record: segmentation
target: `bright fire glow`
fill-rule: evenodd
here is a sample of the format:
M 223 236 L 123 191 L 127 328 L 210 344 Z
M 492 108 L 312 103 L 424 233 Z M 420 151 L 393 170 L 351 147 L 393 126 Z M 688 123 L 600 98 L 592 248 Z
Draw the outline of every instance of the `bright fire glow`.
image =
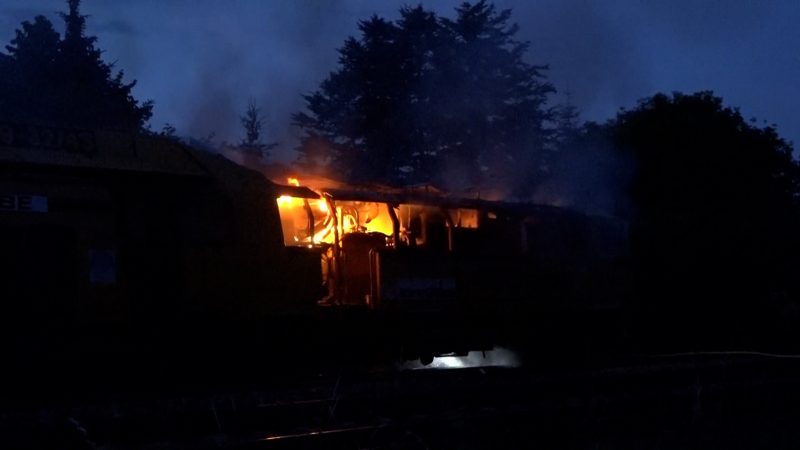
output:
M 344 234 L 356 232 L 376 232 L 391 236 L 393 232 L 393 225 L 386 204 L 370 202 L 358 202 L 348 201 L 336 202 L 336 215 L 331 214 L 330 207 L 325 199 L 305 199 L 288 196 L 281 196 L 277 199 L 284 233 L 284 240 L 287 245 L 305 245 L 325 243 L 332 244 L 335 236 L 334 227 L 337 227 L 338 234 L 341 238 Z M 308 236 L 309 222 L 309 207 L 313 218 L 313 236 Z M 289 185 L 300 186 L 300 180 L 295 177 L 291 177 L 287 179 Z
M 292 197 L 284 195 L 278 198 L 278 202 L 279 206 L 286 206 L 291 204 L 293 200 L 299 200 Z

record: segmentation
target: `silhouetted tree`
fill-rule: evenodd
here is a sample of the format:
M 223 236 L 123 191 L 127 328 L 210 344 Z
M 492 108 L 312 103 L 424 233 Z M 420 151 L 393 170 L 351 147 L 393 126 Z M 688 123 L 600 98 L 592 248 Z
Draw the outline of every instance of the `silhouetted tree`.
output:
M 254 147 L 258 147 L 263 145 L 260 140 L 261 130 L 263 125 L 263 121 L 260 116 L 260 110 L 253 101 L 249 101 L 247 110 L 244 115 L 240 116 L 240 120 L 246 134 L 245 138 L 241 144 L 245 146 Z
M 243 152 L 253 154 L 259 162 L 268 157 L 271 149 L 276 147 L 278 143 L 265 144 L 262 140 L 262 136 L 263 120 L 261 116 L 260 108 L 258 108 L 253 100 L 250 100 L 244 114 L 240 117 L 240 121 L 245 133 L 245 137 L 239 144 L 238 149 Z
M 27 21 L 23 22 L 20 29 L 16 30 L 16 36 L 6 48 L 9 54 L 2 57 L 3 76 L 0 80 L 0 114 L 4 120 L 28 121 L 47 120 L 41 116 L 54 109 L 58 102 L 57 73 L 58 56 L 60 43 L 59 36 L 49 21 L 44 16 L 37 16 L 32 23 Z
M 758 128 L 745 122 L 737 110 L 723 106 L 722 99 L 709 92 L 692 94 L 657 95 L 642 101 L 636 109 L 620 113 L 611 126 L 618 146 L 637 161 L 630 192 L 634 208 L 630 212 L 633 251 L 637 262 L 642 301 L 659 322 L 668 322 L 667 336 L 681 335 L 714 334 L 715 341 L 731 343 L 734 338 L 753 335 L 759 316 L 767 312 L 770 298 L 794 284 L 795 270 L 793 266 L 798 249 L 797 222 L 800 174 L 790 146 L 771 127 Z
M 65 22 L 65 35 L 61 40 L 49 20 L 42 16 L 37 16 L 32 23 L 25 20 L 7 48 L 8 54 L 0 58 L 0 70 L 4 75 L 0 82 L 0 119 L 18 122 L 29 122 L 80 128 L 102 128 L 128 130 L 140 130 L 152 114 L 152 102 L 139 103 L 131 94 L 136 81 L 125 84 L 123 71 L 112 74 L 113 64 L 106 64 L 102 59 L 102 52 L 95 47 L 96 38 L 85 34 L 86 17 L 79 13 L 80 0 L 68 0 L 69 11 L 61 14 Z
M 589 131 L 584 127 L 588 125 L 589 129 L 594 129 L 596 124 L 591 123 L 581 125 L 579 118 L 579 112 L 576 106 L 572 103 L 569 96 L 565 102 L 554 107 L 551 111 L 553 121 L 555 125 L 552 132 L 552 138 L 557 147 L 561 147 L 571 145 L 570 141 L 577 139 L 581 133 Z
M 545 79 L 543 72 L 547 67 L 532 65 L 522 60 L 530 44 L 514 40 L 519 26 L 508 24 L 511 10 L 496 11 L 493 5 L 482 0 L 474 4 L 464 3 L 458 8 L 456 20 L 445 19 L 441 20 L 452 39 L 454 52 L 446 59 L 448 63 L 436 88 L 445 104 L 439 111 L 454 113 L 453 119 L 433 126 L 448 126 L 451 136 L 449 146 L 453 148 L 457 164 L 468 167 L 474 179 L 478 171 L 485 172 L 484 177 L 494 178 L 493 184 L 516 186 L 514 194 L 526 196 L 535 184 L 543 180 L 549 160 L 548 148 L 551 130 L 547 129 L 546 123 L 553 120 L 552 112 L 545 108 L 547 96 L 556 91 Z
M 302 163 L 325 165 L 354 180 L 375 180 L 403 183 L 433 182 L 453 185 L 454 180 L 464 185 L 498 178 L 511 185 L 515 178 L 537 179 L 541 165 L 540 157 L 550 135 L 545 126 L 552 116 L 545 106 L 548 94 L 555 91 L 542 74 L 544 67 L 531 65 L 523 60 L 528 44 L 515 40 L 517 25 L 509 25 L 510 11 L 498 11 L 484 0 L 473 4 L 465 3 L 457 9 L 455 20 L 440 18 L 420 6 L 400 9 L 400 19 L 394 22 L 375 16 L 359 23 L 360 38 L 348 38 L 340 50 L 340 68 L 321 83 L 320 90 L 306 96 L 306 112 L 295 115 L 295 122 L 306 134 L 300 150 Z
M 159 136 L 170 139 L 179 141 L 180 140 L 177 135 L 177 130 L 175 126 L 170 123 L 165 123 L 162 128 L 161 132 L 157 133 Z

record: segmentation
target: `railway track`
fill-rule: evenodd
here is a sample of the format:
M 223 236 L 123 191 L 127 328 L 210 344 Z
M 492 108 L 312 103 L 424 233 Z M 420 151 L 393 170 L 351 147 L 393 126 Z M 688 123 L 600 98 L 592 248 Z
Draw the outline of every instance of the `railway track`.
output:
M 791 423 L 800 417 L 800 361 L 754 355 L 702 355 L 647 359 L 631 364 L 604 367 L 561 369 L 511 369 L 491 367 L 450 370 L 372 371 L 335 370 L 303 379 L 270 380 L 254 388 L 179 395 L 122 396 L 106 403 L 72 404 L 49 409 L 84 428 L 88 440 L 103 448 L 240 448 L 244 449 L 303 448 L 468 448 L 521 447 L 528 443 L 559 443 L 562 448 L 596 448 L 600 444 L 616 448 L 638 448 L 666 443 L 666 449 L 702 441 L 757 445 L 752 436 L 767 436 L 779 443 L 800 442 L 800 434 Z M 22 413 L 4 415 L 5 431 L 14 424 L 38 420 Z

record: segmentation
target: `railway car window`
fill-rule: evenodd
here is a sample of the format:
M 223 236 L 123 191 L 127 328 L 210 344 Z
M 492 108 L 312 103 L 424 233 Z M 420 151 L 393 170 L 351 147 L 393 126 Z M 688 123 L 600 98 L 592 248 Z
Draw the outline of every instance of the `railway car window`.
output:
M 344 201 L 346 202 L 336 202 L 337 208 L 341 213 L 341 221 L 344 234 L 357 231 L 371 233 L 380 233 L 388 236 L 392 235 L 393 227 L 392 221 L 387 211 L 385 204 L 373 202 Z
M 473 209 L 458 208 L 449 210 L 449 213 L 452 219 L 453 224 L 458 228 L 465 228 L 474 229 L 478 228 L 478 219 L 479 215 L 477 210 Z
M 347 201 L 334 201 L 336 211 L 331 211 L 328 202 L 324 199 L 305 199 L 286 196 L 282 196 L 277 199 L 285 245 L 290 246 L 311 246 L 325 244 L 332 244 L 338 232 L 339 240 L 346 234 L 355 232 L 378 233 L 391 237 L 393 233 L 393 223 L 385 203 L 373 202 Z
M 290 246 L 305 246 L 319 243 L 333 238 L 328 236 L 332 228 L 333 218 L 329 213 L 326 201 L 322 199 L 307 199 L 285 196 L 280 196 L 277 201 L 284 239 L 284 244 Z

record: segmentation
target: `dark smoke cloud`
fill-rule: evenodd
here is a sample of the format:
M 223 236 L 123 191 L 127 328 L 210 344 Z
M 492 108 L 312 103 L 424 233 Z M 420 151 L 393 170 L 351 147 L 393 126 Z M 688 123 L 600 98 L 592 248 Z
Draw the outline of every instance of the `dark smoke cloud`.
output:
M 549 77 L 559 90 L 556 102 L 569 98 L 582 112 L 582 119 L 605 121 L 621 107 L 633 107 L 638 99 L 658 92 L 713 90 L 748 117 L 754 116 L 778 124 L 781 134 L 798 142 L 800 127 L 793 109 L 800 99 L 800 55 L 800 32 L 794 20 L 800 16 L 800 2 L 793 0 L 704 0 L 608 1 L 568 0 L 496 0 L 497 7 L 514 9 L 513 18 L 520 26 L 519 38 L 531 41 L 530 62 L 550 65 Z M 357 21 L 375 14 L 394 18 L 406 0 L 305 0 L 289 1 L 141 0 L 134 2 L 106 0 L 84 0 L 84 13 L 91 15 L 88 32 L 96 34 L 107 59 L 126 71 L 127 78 L 139 80 L 135 93 L 140 99 L 153 99 L 156 103 L 152 125 L 157 130 L 167 121 L 177 127 L 179 133 L 203 138 L 215 132 L 217 141 L 237 142 L 242 136 L 238 118 L 251 97 L 262 107 L 268 139 L 284 142 L 276 152 L 285 159 L 293 158 L 294 131 L 290 126 L 290 115 L 303 107 L 302 94 L 312 91 L 337 64 L 336 50 L 347 36 L 355 34 Z M 5 0 L 0 8 L 0 41 L 7 44 L 20 22 L 42 13 L 58 24 L 56 12 L 67 8 L 64 0 Z M 423 2 L 448 17 L 460 0 Z
M 571 209 L 592 215 L 611 217 L 617 217 L 624 214 L 630 207 L 627 192 L 635 167 L 635 162 L 630 156 L 626 156 L 613 149 L 612 143 L 603 138 L 596 137 L 586 139 L 564 148 L 553 165 L 552 176 L 537 187 L 531 199 L 534 203 L 547 204 Z

